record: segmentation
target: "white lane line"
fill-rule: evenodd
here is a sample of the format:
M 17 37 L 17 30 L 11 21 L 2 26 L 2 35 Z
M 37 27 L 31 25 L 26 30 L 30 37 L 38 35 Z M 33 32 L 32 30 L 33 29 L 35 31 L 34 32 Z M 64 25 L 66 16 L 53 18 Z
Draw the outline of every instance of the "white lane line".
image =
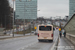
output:
M 18 50 L 24 50 L 24 49 L 37 43 L 38 42 L 33 42 L 35 43 L 28 44 L 28 45 L 21 48 Z
M 19 50 L 24 50 L 24 48 L 23 48 Z
M 35 44 L 36 43 L 38 42 L 33 42 L 35 43 L 32 43 L 24 47 L 25 48 L 29 47 L 30 46 Z

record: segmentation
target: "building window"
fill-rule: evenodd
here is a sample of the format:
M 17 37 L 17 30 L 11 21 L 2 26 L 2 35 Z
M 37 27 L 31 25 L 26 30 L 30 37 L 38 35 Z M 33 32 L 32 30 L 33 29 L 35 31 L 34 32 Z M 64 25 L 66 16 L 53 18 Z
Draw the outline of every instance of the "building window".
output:
M 28 0 L 30 1 L 32 0 Z
M 18 0 L 21 2 L 23 0 Z
M 30 0 L 26 0 L 26 2 L 28 1 L 32 1 Z

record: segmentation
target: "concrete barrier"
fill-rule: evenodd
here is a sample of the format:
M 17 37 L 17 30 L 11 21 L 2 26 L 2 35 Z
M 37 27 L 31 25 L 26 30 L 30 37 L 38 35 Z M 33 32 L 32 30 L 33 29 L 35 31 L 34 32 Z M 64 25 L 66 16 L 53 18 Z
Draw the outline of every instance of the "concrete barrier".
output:
M 70 41 L 75 45 L 75 35 L 74 35 L 67 33 L 66 36 L 66 38 Z
M 50 50 L 57 50 L 57 48 L 59 40 L 59 35 L 58 37 Z

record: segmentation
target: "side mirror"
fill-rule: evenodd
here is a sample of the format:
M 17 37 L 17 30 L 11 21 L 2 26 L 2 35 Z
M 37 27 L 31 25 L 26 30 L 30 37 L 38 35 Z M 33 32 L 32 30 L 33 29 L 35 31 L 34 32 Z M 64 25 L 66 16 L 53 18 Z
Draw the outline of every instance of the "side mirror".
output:
M 53 28 L 53 31 L 55 31 L 55 28 Z

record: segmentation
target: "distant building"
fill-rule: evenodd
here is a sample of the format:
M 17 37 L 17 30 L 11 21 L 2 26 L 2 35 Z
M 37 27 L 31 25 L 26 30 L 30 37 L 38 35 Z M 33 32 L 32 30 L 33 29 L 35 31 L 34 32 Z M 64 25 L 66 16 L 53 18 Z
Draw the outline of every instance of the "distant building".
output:
M 69 0 L 69 15 L 68 19 L 70 19 L 73 15 L 74 13 L 75 15 L 75 0 Z
M 37 0 L 14 0 L 16 1 L 15 4 L 16 5 L 15 16 L 16 19 L 36 19 L 37 17 Z
M 66 22 L 68 21 L 68 17 L 70 16 L 65 16 L 66 20 L 65 18 Z

